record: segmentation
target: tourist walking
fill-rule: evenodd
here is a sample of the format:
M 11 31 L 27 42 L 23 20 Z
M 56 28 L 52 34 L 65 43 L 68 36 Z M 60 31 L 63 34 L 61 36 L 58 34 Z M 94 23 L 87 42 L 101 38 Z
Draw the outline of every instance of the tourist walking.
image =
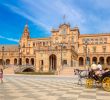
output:
M 0 69 L 0 80 L 2 84 L 3 82 L 3 69 Z

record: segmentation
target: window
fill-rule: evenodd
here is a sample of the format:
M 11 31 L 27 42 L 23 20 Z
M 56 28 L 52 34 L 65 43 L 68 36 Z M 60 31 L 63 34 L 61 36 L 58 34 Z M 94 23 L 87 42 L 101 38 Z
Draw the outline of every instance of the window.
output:
M 95 39 L 95 41 L 98 41 L 98 39 Z
M 63 46 L 63 49 L 66 49 L 66 46 Z
M 74 43 L 74 37 L 72 37 L 72 43 Z
M 66 36 L 63 36 L 63 39 L 66 39 Z
M 54 38 L 57 40 L 58 40 L 58 37 Z
M 27 54 L 29 54 L 29 49 L 25 50 L 27 51 Z
M 55 49 L 57 50 L 58 48 L 56 45 Z
M 86 48 L 87 47 L 83 46 L 83 52 L 86 53 Z
M 28 45 L 30 48 L 30 43 L 28 41 Z
M 45 42 L 43 42 L 43 46 L 45 46 Z
M 40 57 L 43 57 L 43 53 L 39 54 L 42 56 Z
M 33 47 L 35 47 L 35 43 L 33 41 Z
M 63 65 L 67 65 L 67 60 L 63 60 Z
M 41 65 L 43 65 L 43 60 L 41 60 Z
M 96 41 L 95 44 L 98 44 L 98 41 Z
M 93 47 L 93 52 L 96 52 L 96 46 Z
M 101 44 L 103 44 L 102 40 L 100 43 Z
M 102 48 L 104 53 L 105 51 L 106 53 L 106 46 L 104 46 Z
M 108 41 L 104 41 L 104 44 L 108 43 L 106 42 Z

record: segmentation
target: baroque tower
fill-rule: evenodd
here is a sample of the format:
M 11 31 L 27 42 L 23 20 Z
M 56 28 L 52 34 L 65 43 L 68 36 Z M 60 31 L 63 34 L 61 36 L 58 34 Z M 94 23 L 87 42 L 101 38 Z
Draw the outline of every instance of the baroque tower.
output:
M 20 40 L 20 46 L 22 47 L 26 47 L 28 44 L 28 39 L 30 39 L 30 35 L 28 25 L 26 24 L 24 28 L 24 30 L 22 36 Z

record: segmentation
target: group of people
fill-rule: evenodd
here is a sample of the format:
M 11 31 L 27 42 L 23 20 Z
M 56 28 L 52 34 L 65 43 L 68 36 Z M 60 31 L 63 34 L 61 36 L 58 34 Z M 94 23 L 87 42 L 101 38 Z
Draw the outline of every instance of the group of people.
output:
M 0 72 L 0 83 L 3 83 L 3 69 L 1 67 Z
M 105 74 L 105 73 L 110 71 L 108 68 L 104 68 L 103 70 L 101 63 L 100 65 L 100 61 L 97 66 L 94 62 L 91 66 L 91 70 L 94 71 L 96 76 L 101 76 Z

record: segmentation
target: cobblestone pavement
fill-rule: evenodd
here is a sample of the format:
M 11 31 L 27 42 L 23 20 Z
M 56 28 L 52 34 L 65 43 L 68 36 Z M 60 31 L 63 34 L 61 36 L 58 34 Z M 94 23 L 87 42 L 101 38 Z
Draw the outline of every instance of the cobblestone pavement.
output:
M 71 77 L 67 77 L 43 76 L 17 76 L 13 75 L 15 76 L 5 76 L 3 84 L 0 84 L 0 100 L 110 100 L 110 92 L 106 92 L 102 89 L 96 88 L 88 89 L 84 87 L 86 86 L 81 86 L 73 83 L 76 80 Z

